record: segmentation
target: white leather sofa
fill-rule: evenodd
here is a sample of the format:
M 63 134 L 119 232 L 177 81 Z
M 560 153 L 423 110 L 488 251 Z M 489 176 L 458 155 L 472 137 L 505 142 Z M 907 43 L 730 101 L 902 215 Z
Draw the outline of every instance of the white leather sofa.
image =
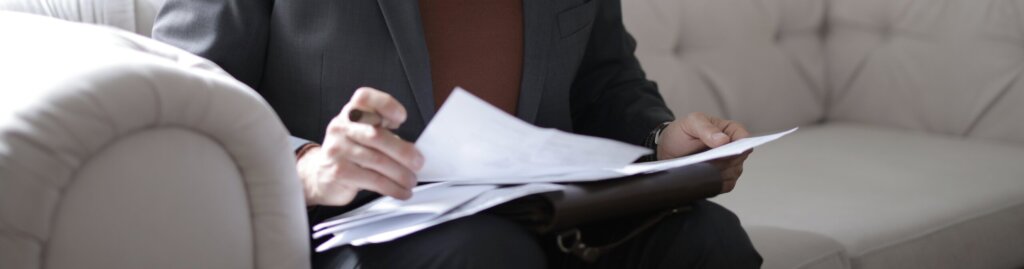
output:
M 1024 86 L 1017 82 L 1024 67 L 1024 3 L 1017 0 L 756 0 L 622 0 L 626 25 L 638 41 L 637 53 L 651 79 L 656 80 L 676 114 L 701 111 L 742 121 L 754 131 L 764 132 L 802 126 L 799 132 L 754 151 L 738 189 L 715 200 L 737 212 L 765 259 L 765 268 L 1008 268 L 1024 266 L 1024 160 Z M 54 4 L 76 0 L 0 0 L 0 5 L 74 20 L 84 18 L 146 35 L 154 13 L 144 9 L 160 6 L 160 0 L 117 0 L 133 7 L 132 19 L 96 19 L 83 14 L 115 14 L 96 10 L 114 6 L 96 4 L 107 0 L 78 0 L 78 7 L 93 11 L 57 11 L 74 6 Z
M 150 36 L 154 20 L 165 0 L 0 0 L 0 10 L 13 11 L 41 15 L 70 21 L 109 26 L 146 36 Z
M 123 31 L 26 14 L 0 11 L 0 142 L 0 269 L 40 268 L 309 268 L 309 242 L 302 196 L 284 126 L 263 99 L 210 62 L 164 44 Z
M 735 192 L 714 199 L 737 213 L 765 259 L 765 268 L 1019 268 L 1024 266 L 1024 81 L 1024 0 L 769 0 L 747 1 L 721 0 L 623 0 L 625 23 L 638 42 L 637 54 L 650 78 L 654 79 L 677 115 L 699 110 L 741 121 L 758 133 L 802 126 L 799 132 L 755 151 Z

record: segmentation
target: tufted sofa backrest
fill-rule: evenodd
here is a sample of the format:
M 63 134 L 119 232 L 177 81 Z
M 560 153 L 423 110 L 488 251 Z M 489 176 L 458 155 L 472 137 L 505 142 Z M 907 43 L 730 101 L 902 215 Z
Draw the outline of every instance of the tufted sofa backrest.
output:
M 822 29 L 824 25 L 826 6 L 824 0 L 759 0 L 755 1 L 671 0 L 622 0 L 624 23 L 637 40 L 638 46 L 636 53 L 650 79 L 657 82 L 667 102 L 677 115 L 693 112 L 704 112 L 741 121 L 754 131 L 760 132 L 816 123 L 824 118 L 827 93 L 825 89 Z
M 741 121 L 753 130 L 760 132 L 830 121 L 853 121 L 958 136 L 1024 142 L 1024 124 L 1016 123 L 1013 116 L 1024 116 L 1024 85 L 1018 82 L 1024 69 L 1024 0 L 621 0 L 625 23 L 638 42 L 637 54 L 651 79 L 658 82 L 666 101 L 677 114 L 701 111 Z M 148 36 L 155 16 L 164 0 L 0 0 L 0 10 L 18 10 L 71 20 L 114 26 Z
M 659 83 L 663 95 L 677 114 L 705 111 L 744 122 L 755 131 L 766 131 L 825 121 L 852 121 L 957 136 L 1024 142 L 1024 85 L 1019 81 L 1024 67 L 1024 0 L 766 0 L 762 1 L 662 0 L 622 0 L 626 26 L 638 41 L 637 54 L 651 79 Z
M 865 122 L 957 136 L 1024 142 L 1024 84 L 1020 81 L 1024 65 L 1024 0 L 832 0 L 830 6 L 827 45 L 829 84 L 831 90 L 829 120 Z

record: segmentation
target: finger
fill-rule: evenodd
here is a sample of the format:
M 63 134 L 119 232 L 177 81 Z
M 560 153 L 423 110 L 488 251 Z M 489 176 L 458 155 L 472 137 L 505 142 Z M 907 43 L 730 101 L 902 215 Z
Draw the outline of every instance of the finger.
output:
M 745 161 L 749 158 L 753 151 L 753 149 L 749 149 L 740 155 L 742 158 L 741 162 Z
M 379 114 L 375 113 L 366 112 L 362 110 L 357 109 L 355 110 L 350 110 L 348 114 L 348 121 L 354 123 L 362 123 L 373 126 L 384 126 L 384 121 Z
M 715 167 L 715 168 L 719 170 L 720 176 L 724 176 L 726 174 L 724 174 L 727 169 L 732 166 L 728 159 L 726 158 L 719 158 L 721 159 L 716 159 L 708 161 L 708 163 Z
M 750 154 L 751 154 L 752 150 L 748 150 L 743 153 L 730 157 L 726 157 L 730 160 L 729 163 L 733 166 L 742 166 L 743 163 L 748 159 Z
M 728 169 L 728 177 L 730 181 L 737 181 L 742 174 L 743 172 L 743 168 L 741 167 L 734 167 L 730 169 Z
M 379 90 L 367 87 L 363 87 L 356 90 L 348 104 L 343 108 L 343 113 L 347 114 L 349 110 L 357 109 L 379 114 L 383 119 L 383 126 L 390 129 L 396 129 L 407 119 L 407 112 L 402 104 L 388 94 Z
M 412 171 L 380 152 L 360 145 L 351 145 L 344 155 L 350 161 L 364 168 L 372 170 L 387 177 L 388 179 L 393 181 L 402 187 L 407 189 L 411 189 L 416 186 L 416 181 L 415 176 Z
M 737 168 L 732 168 L 727 170 L 723 172 L 723 193 L 729 192 L 733 190 L 736 185 L 743 171 L 742 166 Z
M 713 118 L 707 116 L 701 113 L 691 113 L 684 121 L 683 127 L 685 132 L 690 136 L 698 138 L 707 146 L 713 148 L 723 145 L 731 141 L 728 135 L 722 132 L 723 130 L 711 122 Z
M 670 124 L 662 133 L 661 138 L 662 142 L 659 144 L 658 155 L 658 159 L 664 159 L 673 158 L 685 155 L 704 150 L 708 148 L 701 140 L 686 133 L 684 125 L 686 125 L 681 121 L 677 121 Z
M 717 168 L 720 172 L 720 176 L 725 180 L 729 180 L 734 179 L 738 177 L 739 173 L 742 173 L 743 168 L 742 161 L 742 156 L 732 156 L 713 160 L 708 162 Z
M 414 171 L 421 169 L 424 163 L 424 157 L 414 145 L 392 134 L 390 131 L 366 125 L 350 125 L 343 129 L 347 137 L 360 144 L 379 151 L 396 161 L 408 169 Z
M 326 151 L 326 156 L 334 163 L 342 163 L 353 162 L 367 168 L 378 172 L 387 176 L 400 185 L 409 188 L 415 187 L 416 181 L 415 176 L 411 170 L 389 156 L 375 149 L 359 143 L 342 134 L 332 133 L 329 135 L 331 143 L 325 143 Z M 349 125 L 348 128 L 337 128 L 342 129 L 354 128 L 354 125 Z
M 735 187 L 737 184 L 737 182 L 735 181 L 724 181 L 723 184 L 722 193 L 728 193 L 732 191 Z
M 721 129 L 724 133 L 730 137 L 732 141 L 733 141 L 749 137 L 750 135 L 749 131 L 741 124 L 737 122 L 729 120 L 719 120 L 719 125 Z
M 334 176 L 335 180 L 331 183 L 341 186 L 334 186 L 340 188 L 347 186 L 372 191 L 387 196 L 393 197 L 397 199 L 405 200 L 411 197 L 412 193 L 411 189 L 402 187 L 385 176 L 372 170 L 366 169 L 357 165 L 352 163 L 345 162 L 339 164 Z

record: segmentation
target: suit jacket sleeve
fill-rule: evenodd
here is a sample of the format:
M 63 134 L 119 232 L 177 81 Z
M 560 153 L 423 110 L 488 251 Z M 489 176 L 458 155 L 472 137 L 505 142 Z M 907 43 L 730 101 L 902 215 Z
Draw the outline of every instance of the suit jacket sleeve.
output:
M 263 73 L 273 0 L 168 0 L 162 8 L 154 24 L 153 39 L 173 45 L 212 61 L 236 78 L 254 89 L 258 88 Z M 301 138 L 291 137 L 288 141 L 295 151 L 310 142 Z
M 619 0 L 590 0 L 600 2 L 592 27 L 590 38 L 581 64 L 571 90 L 571 107 L 574 129 L 578 133 L 609 138 L 640 145 L 649 133 L 660 124 L 674 119 L 672 112 L 667 108 L 654 82 L 647 80 L 646 76 L 634 54 L 636 42 L 626 30 L 622 22 L 621 6 Z

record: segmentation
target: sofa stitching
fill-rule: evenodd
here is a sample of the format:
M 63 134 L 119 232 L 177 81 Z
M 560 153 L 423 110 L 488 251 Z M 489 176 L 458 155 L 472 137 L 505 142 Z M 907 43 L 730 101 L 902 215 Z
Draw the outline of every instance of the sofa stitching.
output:
M 38 114 L 40 118 L 46 118 L 51 123 L 54 128 L 60 129 L 67 139 L 72 140 L 77 145 L 85 145 L 84 140 L 64 124 L 64 120 L 61 119 L 53 113 L 55 111 L 45 110 L 47 111 L 42 111 Z M 36 141 L 39 145 L 40 148 L 45 148 L 55 156 L 62 156 L 62 152 L 56 151 L 52 145 L 47 145 L 41 141 Z M 71 112 L 62 107 L 58 108 L 54 108 L 60 112 Z M 56 158 L 62 161 L 72 161 L 66 158 Z M 72 166 L 80 165 L 80 163 L 76 164 L 68 163 Z
M 1003 97 L 1011 91 L 1013 87 L 1019 83 L 1022 76 L 1024 76 L 1024 66 L 1018 66 L 1017 72 L 1015 72 L 1014 78 L 1009 81 L 1003 88 L 1003 89 L 989 100 L 980 112 L 976 112 L 972 120 L 961 135 L 966 137 L 973 133 L 977 126 L 988 114 L 995 105 L 999 104 Z M 1006 1 L 1002 1 L 997 3 L 1010 4 L 1013 8 L 1008 8 L 1013 14 L 1015 16 L 1011 16 L 1014 20 L 1018 35 L 1024 34 L 1024 30 L 1020 27 L 1024 21 L 1021 20 L 1020 16 L 1022 15 L 1020 11 L 1019 6 L 1013 5 L 1013 2 Z M 996 3 L 990 3 L 994 6 Z
M 961 133 L 961 136 L 967 137 L 974 131 L 978 124 L 987 117 L 988 113 L 992 111 L 994 107 L 1002 101 L 1004 96 L 1008 94 L 1018 83 L 1024 74 L 1024 66 L 1019 66 L 1017 71 L 1014 73 L 1013 78 L 1006 82 L 1006 84 L 994 95 L 988 100 L 984 101 L 984 105 L 982 105 L 980 111 L 976 111 L 968 124 L 967 128 Z
M 908 74 L 904 76 L 895 75 L 892 81 L 898 85 L 892 90 L 894 95 L 898 91 L 906 97 L 902 99 L 906 103 L 913 103 L 913 105 L 905 106 L 911 111 L 910 116 L 914 118 L 914 122 L 920 123 L 926 131 L 933 133 L 944 133 L 941 126 L 935 126 L 932 121 L 928 121 L 928 113 L 924 98 L 920 98 L 917 93 L 912 89 L 920 89 L 925 87 L 916 87 L 917 83 L 912 79 L 920 76 L 913 76 L 913 70 L 918 70 L 907 65 L 912 60 L 906 59 L 906 54 L 895 54 L 890 57 L 892 64 L 887 66 L 890 70 L 889 75 L 896 74 L 898 70 L 902 72 L 899 74 Z
M 1020 3 L 1020 1 L 1017 1 L 1011 2 L 1008 0 L 1004 0 L 1004 4 L 1008 2 L 1012 6 L 1011 11 L 1012 11 L 1014 16 L 1012 16 L 1016 22 L 1016 26 L 1018 35 L 1018 38 L 1022 38 L 1023 35 L 1024 37 L 1024 30 L 1021 26 L 1024 21 L 1023 22 L 1021 18 L 1022 12 L 1021 14 L 1020 6 L 1015 3 Z
M 698 72 L 697 72 L 699 79 L 707 85 L 710 92 L 715 101 L 721 109 L 723 115 L 719 115 L 725 118 L 733 118 L 729 109 L 722 95 L 721 88 L 716 84 L 714 80 L 710 75 L 708 71 L 702 68 L 697 68 Z
M 8 227 L 6 228 L 0 228 L 0 237 L 7 236 L 22 238 L 27 238 L 31 242 L 37 245 L 42 245 L 43 238 L 30 232 L 20 229 L 11 223 L 6 221 L 5 218 L 0 218 L 0 227 Z
M 246 189 L 245 193 L 247 202 L 249 206 L 250 216 L 249 220 L 253 222 L 252 237 L 252 242 L 255 249 L 257 244 L 255 235 L 256 231 L 255 224 L 258 221 L 252 216 L 253 210 L 250 194 L 248 178 L 239 166 L 235 157 L 229 149 L 222 142 L 196 126 L 185 126 L 174 124 L 156 126 L 141 126 L 123 134 L 110 137 L 103 145 L 90 153 L 76 168 L 70 176 L 66 186 L 75 183 L 80 171 L 78 168 L 91 162 L 93 157 L 100 153 L 104 152 L 121 140 L 143 133 L 161 130 L 182 130 L 192 134 L 204 137 L 215 143 L 231 157 L 235 168 L 238 172 L 242 179 L 242 184 Z M 46 238 L 41 238 L 38 242 L 40 246 L 40 260 L 41 268 L 47 268 L 46 263 L 48 259 L 47 247 L 53 232 L 56 214 L 60 209 L 64 199 L 63 190 L 62 194 L 57 197 L 55 207 L 50 213 L 48 219 L 49 230 Z M 155 106 L 159 107 L 159 103 Z
M 819 86 L 813 78 L 809 70 L 797 56 L 792 54 L 789 50 L 781 48 L 780 49 L 784 55 L 785 53 L 787 61 L 797 70 L 797 74 L 800 78 L 801 82 L 806 86 L 806 90 L 810 92 L 810 94 L 816 98 L 815 100 L 819 102 L 819 106 L 824 112 L 824 101 L 825 95 L 823 89 L 819 90 Z M 820 116 L 819 119 L 824 117 Z
M 45 240 L 48 243 L 53 233 L 54 225 L 53 225 L 56 220 L 56 214 L 60 209 L 63 202 L 64 195 L 63 193 L 67 186 L 73 184 L 79 173 L 78 168 L 90 162 L 93 157 L 98 153 L 102 152 L 115 143 L 118 138 L 124 138 L 145 130 L 149 130 L 151 126 L 143 125 L 131 130 L 125 130 L 128 132 L 121 134 L 115 133 L 111 136 L 106 138 L 98 148 L 86 153 L 89 156 L 81 156 L 79 163 L 72 165 L 71 173 L 65 182 L 65 185 L 60 187 L 59 194 L 56 199 L 55 207 L 49 213 L 47 219 L 48 230 Z M 148 90 L 153 93 L 155 98 L 153 107 L 156 112 L 155 123 L 162 123 L 161 113 L 162 107 L 160 101 L 160 92 L 152 81 L 145 80 L 151 86 Z M 44 244 L 40 251 L 40 263 L 43 268 L 47 268 L 46 263 L 48 255 L 46 244 Z M 67 134 L 73 134 L 69 130 Z M 78 140 L 79 144 L 84 144 Z
M 832 73 L 828 50 L 828 43 L 831 33 L 832 19 L 832 9 L 835 4 L 831 1 L 823 1 L 821 24 L 818 26 L 817 33 L 820 37 L 821 43 L 820 47 L 822 60 L 822 80 L 821 85 L 823 92 L 822 103 L 824 107 L 822 120 L 820 121 L 824 122 L 828 120 L 833 104 L 832 100 L 834 88 L 831 82 L 833 74 Z
M 15 229 L 0 229 L 0 237 L 21 238 L 27 238 L 29 242 L 33 243 L 34 245 L 41 246 L 41 241 L 42 242 L 41 238 L 37 237 L 30 233 Z M 5 227 L 14 227 L 7 222 L 2 219 L 0 219 L 0 226 Z
M 50 155 L 57 155 L 52 149 L 39 141 L 33 140 L 32 136 L 17 132 L 15 132 L 7 135 L 12 140 L 20 140 L 26 144 L 30 144 L 32 148 L 41 149 Z M 49 183 L 53 183 L 53 181 L 42 182 L 34 181 L 30 181 L 29 184 L 34 184 L 39 186 L 43 186 L 43 188 L 52 189 L 59 191 L 63 186 L 47 184 Z M 5 162 L 17 165 L 23 167 L 33 167 L 28 165 L 16 158 L 3 158 Z M 23 171 L 37 177 L 44 178 L 49 177 L 33 169 L 23 169 L 18 171 Z M 73 167 L 76 165 L 68 163 L 68 165 Z M 57 158 L 53 158 L 59 161 L 62 159 Z
M 831 92 L 833 93 L 830 98 L 832 99 L 831 103 L 834 104 L 840 103 L 849 93 L 851 88 L 864 71 L 868 62 L 880 47 L 881 46 L 876 46 L 869 51 L 860 59 L 855 67 L 840 85 L 838 88 L 833 88 Z

